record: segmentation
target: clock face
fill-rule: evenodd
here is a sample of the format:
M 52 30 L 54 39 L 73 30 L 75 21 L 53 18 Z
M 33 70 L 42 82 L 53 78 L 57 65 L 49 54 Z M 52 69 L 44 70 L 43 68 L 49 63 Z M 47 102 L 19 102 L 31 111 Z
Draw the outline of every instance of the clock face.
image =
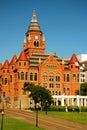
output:
M 38 36 L 35 36 L 35 40 L 39 39 L 38 38 Z

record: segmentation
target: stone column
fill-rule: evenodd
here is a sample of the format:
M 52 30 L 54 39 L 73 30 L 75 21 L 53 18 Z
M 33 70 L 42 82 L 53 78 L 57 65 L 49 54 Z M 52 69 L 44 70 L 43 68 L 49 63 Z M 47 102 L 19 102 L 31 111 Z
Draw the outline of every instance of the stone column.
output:
M 71 105 L 74 105 L 74 98 L 72 98 L 71 101 Z
M 71 105 L 69 103 L 69 100 L 71 99 L 67 98 L 67 106 Z
M 56 105 L 58 106 L 59 105 L 58 102 L 58 97 L 56 100 Z
M 64 106 L 64 96 L 62 95 L 61 101 L 61 105 Z
M 86 106 L 86 97 L 84 100 L 84 106 Z
M 79 106 L 79 96 L 77 96 L 77 106 Z

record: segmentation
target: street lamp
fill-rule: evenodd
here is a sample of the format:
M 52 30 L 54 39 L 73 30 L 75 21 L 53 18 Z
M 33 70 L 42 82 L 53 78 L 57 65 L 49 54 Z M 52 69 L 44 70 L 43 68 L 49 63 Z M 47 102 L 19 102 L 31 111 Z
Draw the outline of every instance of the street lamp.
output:
M 47 110 L 49 105 L 47 99 L 46 101 L 46 116 L 47 114 Z
M 2 117 L 1 124 L 1 130 L 3 130 L 3 121 L 4 111 L 1 112 Z
M 38 103 L 36 106 L 36 127 L 38 127 Z
M 20 105 L 19 109 L 21 110 L 21 98 L 20 101 Z

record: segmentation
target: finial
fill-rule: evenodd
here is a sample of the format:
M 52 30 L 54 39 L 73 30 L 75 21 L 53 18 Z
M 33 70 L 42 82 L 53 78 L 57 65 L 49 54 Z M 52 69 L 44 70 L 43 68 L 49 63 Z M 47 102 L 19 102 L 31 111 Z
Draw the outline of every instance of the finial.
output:
M 36 10 L 34 8 L 32 16 L 32 22 L 36 22 L 37 20 Z
M 24 43 L 26 43 L 26 37 L 24 37 Z
M 45 35 L 43 33 L 43 41 L 45 41 Z

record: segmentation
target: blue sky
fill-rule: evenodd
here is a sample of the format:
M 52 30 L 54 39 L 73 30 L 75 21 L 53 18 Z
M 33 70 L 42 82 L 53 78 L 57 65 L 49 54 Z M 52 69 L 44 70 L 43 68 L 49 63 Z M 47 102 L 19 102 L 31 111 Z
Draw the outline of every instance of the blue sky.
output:
M 26 31 L 27 31 L 29 24 L 31 20 L 33 9 L 36 9 L 37 17 L 37 19 L 41 28 L 41 29 L 45 36 L 46 42 L 46 53 L 48 54 L 56 52 L 56 54 L 60 57 L 70 58 L 73 53 L 76 53 L 77 55 L 82 54 L 87 54 L 87 0 L 0 0 L 0 62 L 4 62 L 7 58 L 10 61 L 14 55 L 15 54 L 19 55 L 23 47 L 23 43 Z

